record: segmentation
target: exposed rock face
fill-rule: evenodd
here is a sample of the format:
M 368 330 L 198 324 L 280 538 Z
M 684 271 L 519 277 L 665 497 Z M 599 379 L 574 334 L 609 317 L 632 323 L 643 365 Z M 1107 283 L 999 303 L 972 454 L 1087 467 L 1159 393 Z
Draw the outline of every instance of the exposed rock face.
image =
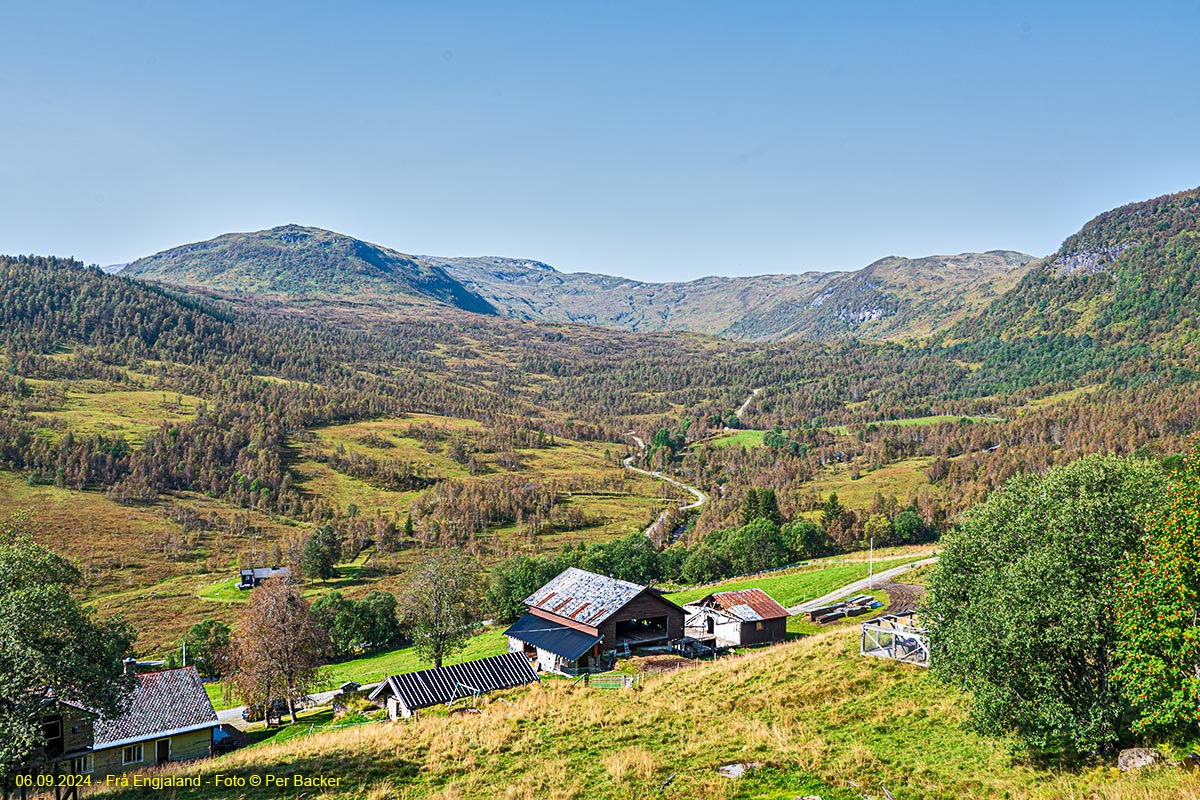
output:
M 1162 756 L 1160 752 L 1154 749 L 1136 748 L 1121 750 L 1118 759 L 1118 767 L 1123 772 L 1140 769 L 1144 767 L 1156 765 L 1162 761 Z
M 1062 277 L 1069 275 L 1089 275 L 1104 272 L 1109 265 L 1116 261 L 1122 252 L 1133 244 L 1124 243 L 1117 245 L 1092 250 L 1072 252 L 1065 254 L 1056 259 L 1051 265 L 1057 276 Z

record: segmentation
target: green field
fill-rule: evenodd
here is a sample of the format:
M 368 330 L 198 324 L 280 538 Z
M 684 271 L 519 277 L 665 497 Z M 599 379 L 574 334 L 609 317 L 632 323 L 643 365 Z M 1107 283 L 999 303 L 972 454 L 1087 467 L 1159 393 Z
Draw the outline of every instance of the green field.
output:
M 719 434 L 712 438 L 693 446 L 698 447 L 710 446 L 716 448 L 739 446 L 748 448 L 762 446 L 765 432 L 760 430 L 740 430 L 733 432 Z
M 868 576 L 870 569 L 868 562 L 842 563 L 819 563 L 815 566 L 798 568 L 792 571 L 755 577 L 737 579 L 666 595 L 671 601 L 681 605 L 701 598 L 711 593 L 749 588 L 760 588 L 786 608 L 826 594 L 844 585 Z M 887 559 L 876 558 L 875 572 L 924 559 L 928 555 L 910 555 Z
M 65 403 L 53 411 L 37 412 L 33 416 L 45 424 L 45 432 L 52 436 L 69 429 L 75 437 L 102 435 L 109 437 L 123 436 L 132 446 L 140 446 L 146 436 L 156 430 L 161 422 L 174 423 L 185 421 L 193 417 L 200 398 L 166 391 L 112 390 L 97 385 L 94 391 L 68 390 Z
M 431 668 L 432 663 L 420 659 L 415 649 L 407 647 L 380 654 L 346 661 L 322 667 L 318 681 L 320 690 L 332 689 L 350 680 L 364 684 L 377 683 L 389 676 Z M 503 634 L 505 627 L 485 630 L 470 638 L 465 648 L 446 659 L 446 665 L 507 653 L 507 639 Z
M 903 501 L 909 499 L 919 488 L 930 486 L 926 472 L 935 459 L 927 457 L 917 457 L 897 461 L 873 470 L 863 470 L 857 479 L 853 478 L 849 465 L 839 465 L 834 468 L 820 471 L 814 479 L 806 483 L 805 487 L 823 496 L 835 491 L 844 505 L 854 508 L 864 508 L 870 505 L 877 491 L 885 496 L 894 495 Z M 931 487 L 930 491 L 939 492 L 938 487 Z

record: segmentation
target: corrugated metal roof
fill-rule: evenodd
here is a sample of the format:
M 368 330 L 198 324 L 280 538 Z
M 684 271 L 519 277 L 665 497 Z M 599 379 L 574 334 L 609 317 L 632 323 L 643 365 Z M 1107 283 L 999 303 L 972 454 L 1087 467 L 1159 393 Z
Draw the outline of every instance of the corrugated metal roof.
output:
M 596 644 L 602 641 L 601 636 L 595 636 L 532 614 L 527 613 L 506 631 L 506 635 L 557 655 L 569 661 L 576 661 Z
M 94 747 L 99 748 L 111 743 L 136 738 L 149 738 L 161 732 L 207 725 L 218 726 L 217 718 L 199 675 L 194 667 L 137 674 L 135 687 L 122 714 L 114 720 L 97 720 L 94 730 Z
M 746 589 L 715 593 L 697 602 L 697 604 L 708 605 L 719 608 L 744 621 L 756 621 L 788 617 L 788 612 L 764 591 L 757 588 Z
M 519 686 L 540 681 L 523 653 L 506 654 L 448 666 L 399 675 L 391 676 L 370 695 L 372 701 L 385 692 L 397 698 L 404 707 L 410 710 L 416 710 L 450 702 L 455 699 L 480 693 Z
M 612 578 L 572 567 L 560 574 L 525 600 L 526 605 L 566 618 L 595 627 L 628 603 L 644 590 L 645 586 Z

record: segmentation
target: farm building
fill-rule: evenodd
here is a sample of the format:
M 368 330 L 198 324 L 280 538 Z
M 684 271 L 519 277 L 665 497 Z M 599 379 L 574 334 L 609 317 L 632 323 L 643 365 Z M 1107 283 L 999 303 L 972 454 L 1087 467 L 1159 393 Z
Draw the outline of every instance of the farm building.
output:
M 369 697 L 370 701 L 386 703 L 389 716 L 393 720 L 412 717 L 421 709 L 443 704 L 450 704 L 459 699 L 476 698 L 487 692 L 516 687 L 540 681 L 527 659 L 516 652 L 463 663 L 389 677 L 376 688 Z
M 41 719 L 43 743 L 20 773 L 28 775 L 86 775 L 103 785 L 106 777 L 171 761 L 180 761 L 209 756 L 218 720 L 198 674 L 193 667 L 134 674 L 139 663 L 132 659 L 124 661 L 127 674 L 135 675 L 132 690 L 125 700 L 123 712 L 115 719 L 103 719 L 96 712 L 77 703 L 55 698 L 49 693 Z M 78 798 L 77 787 L 56 785 L 55 797 Z M 44 796 L 40 788 L 31 793 L 21 789 L 20 796 Z
M 511 652 L 522 652 L 544 671 L 572 674 L 604 671 L 613 652 L 628 652 L 631 648 L 666 644 L 682 635 L 684 610 L 666 599 L 655 589 L 570 567 L 524 600 L 529 611 L 506 631 Z
M 785 641 L 788 611 L 761 589 L 751 589 L 714 593 L 684 606 L 686 634 L 700 641 L 714 640 L 717 647 L 745 646 Z
M 85 771 L 100 775 L 114 774 L 173 761 L 183 761 L 210 755 L 214 730 L 220 725 L 199 675 L 193 666 L 138 674 L 123 713 L 115 719 L 95 721 L 92 760 Z

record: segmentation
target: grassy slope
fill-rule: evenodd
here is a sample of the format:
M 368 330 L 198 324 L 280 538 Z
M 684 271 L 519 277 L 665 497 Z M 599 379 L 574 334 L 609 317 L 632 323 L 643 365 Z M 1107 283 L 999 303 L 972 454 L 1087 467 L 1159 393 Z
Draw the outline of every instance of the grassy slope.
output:
M 479 715 L 447 717 L 434 712 L 414 723 L 382 723 L 259 746 L 211 761 L 177 768 L 178 772 L 211 775 L 293 774 L 343 776 L 343 786 L 322 792 L 323 798 L 621 798 L 659 796 L 665 798 L 790 798 L 813 792 L 829 800 L 852 797 L 845 782 L 852 779 L 870 793 L 881 794 L 881 786 L 908 800 L 1006 797 L 1018 800 L 1103 797 L 1107 800 L 1184 800 L 1200 791 L 1198 779 L 1176 770 L 1121 776 L 1106 768 L 1064 773 L 1011 756 L 1005 743 L 986 740 L 962 730 L 963 701 L 917 668 L 857 656 L 857 632 L 850 630 L 826 631 L 792 643 L 653 679 L 635 692 L 584 690 L 555 682 L 487 701 Z M 716 766 L 736 760 L 758 760 L 772 769 L 737 783 L 717 776 Z M 246 788 L 236 792 L 248 800 L 278 796 L 278 789 Z M 211 787 L 178 796 L 211 798 L 227 796 Z M 147 790 L 126 793 L 132 797 L 160 797 Z
M 425 474 L 457 479 L 487 481 L 505 472 L 495 453 L 477 453 L 477 458 L 491 473 L 472 477 L 464 467 L 443 454 L 444 443 L 431 453 L 407 433 L 411 425 L 447 433 L 483 434 L 479 422 L 414 413 L 401 419 L 383 419 L 313 429 L 315 440 L 296 449 L 294 468 L 305 491 L 327 499 L 341 509 L 353 502 L 365 516 L 373 516 L 377 511 L 386 515 L 404 514 L 421 492 L 400 492 L 381 489 L 339 472 L 308 456 L 316 452 L 331 453 L 337 448 L 382 460 L 407 461 L 425 468 Z M 514 450 L 526 467 L 518 473 L 543 482 L 557 481 L 566 486 L 573 480 L 607 481 L 621 488 L 617 493 L 577 494 L 563 499 L 564 506 L 577 507 L 591 518 L 603 520 L 585 529 L 543 535 L 538 539 L 543 547 L 555 549 L 563 545 L 611 539 L 647 526 L 664 507 L 661 482 L 623 470 L 610 456 L 619 446 L 611 443 L 575 441 L 559 438 L 552 447 Z M 515 525 L 493 527 L 488 533 L 503 537 L 515 532 Z M 390 446 L 377 446 L 380 440 Z
M 160 422 L 175 423 L 186 421 L 194 415 L 199 398 L 172 392 L 128 390 L 107 390 L 99 385 L 88 391 L 71 390 L 67 392 L 65 402 L 53 410 L 32 414 L 35 418 L 45 423 L 44 433 L 55 439 L 60 432 L 69 429 L 76 438 L 100 435 L 110 438 L 122 435 L 134 447 L 140 446 L 146 436 L 156 430 Z
M 934 458 L 916 457 L 894 462 L 874 470 L 862 471 L 858 479 L 852 478 L 848 465 L 839 465 L 823 470 L 811 481 L 803 486 L 822 496 L 835 491 L 842 503 L 853 508 L 863 508 L 870 505 L 876 492 L 881 492 L 886 496 L 892 494 L 906 502 L 919 488 L 928 486 L 935 494 L 941 490 L 929 483 L 926 471 L 933 462 Z
M 763 445 L 764 431 L 746 429 L 719 435 L 711 439 L 693 446 L 697 448 L 708 446 L 719 448 L 734 446 L 749 447 L 759 447 Z

